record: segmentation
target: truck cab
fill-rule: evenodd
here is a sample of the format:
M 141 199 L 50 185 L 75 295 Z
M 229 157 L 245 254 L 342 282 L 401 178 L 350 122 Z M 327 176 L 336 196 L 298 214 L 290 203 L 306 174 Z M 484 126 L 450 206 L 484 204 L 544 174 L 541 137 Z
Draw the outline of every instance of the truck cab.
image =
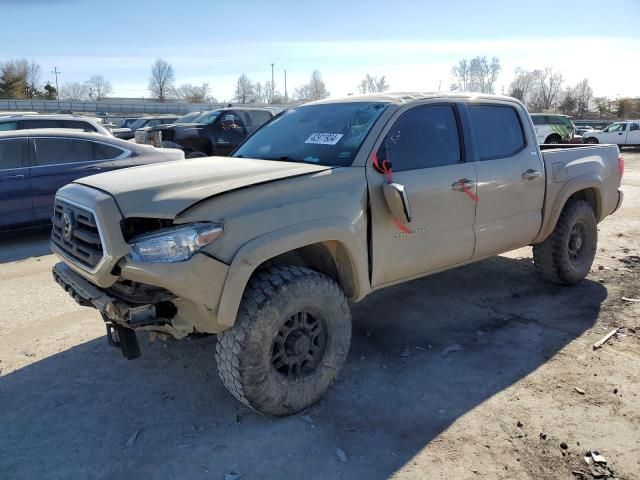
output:
M 617 122 L 610 125 L 602 130 L 596 131 L 586 132 L 583 136 L 585 143 L 596 144 L 600 143 L 607 144 L 615 144 L 620 147 L 627 146 L 636 146 L 640 145 L 640 120 L 633 120 L 631 121 Z

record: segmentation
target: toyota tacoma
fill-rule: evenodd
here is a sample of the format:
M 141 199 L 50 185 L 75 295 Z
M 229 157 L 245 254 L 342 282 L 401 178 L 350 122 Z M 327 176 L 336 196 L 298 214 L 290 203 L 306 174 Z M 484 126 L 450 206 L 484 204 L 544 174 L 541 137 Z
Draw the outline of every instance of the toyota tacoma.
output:
M 136 335 L 146 331 L 182 338 L 192 334 L 217 334 L 215 357 L 222 382 L 237 399 L 258 412 L 279 416 L 301 411 L 317 401 L 336 377 L 347 357 L 351 336 L 350 302 L 357 302 L 378 289 L 470 263 L 531 244 L 535 265 L 548 280 L 565 286 L 578 283 L 589 273 L 597 247 L 597 224 L 621 206 L 623 163 L 616 145 L 539 147 L 533 123 L 523 104 L 513 98 L 478 94 L 404 93 L 329 99 L 291 108 L 261 127 L 227 158 L 203 158 L 138 167 L 79 179 L 57 191 L 51 247 L 62 261 L 53 267 L 53 278 L 80 304 L 99 309 L 107 328 L 107 339 L 129 359 L 141 355 Z

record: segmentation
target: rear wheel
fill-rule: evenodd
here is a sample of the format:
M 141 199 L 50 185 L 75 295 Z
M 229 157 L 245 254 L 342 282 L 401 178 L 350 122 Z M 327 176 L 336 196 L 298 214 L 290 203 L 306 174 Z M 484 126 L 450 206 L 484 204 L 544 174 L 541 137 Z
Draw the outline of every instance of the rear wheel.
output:
M 584 279 L 590 270 L 594 260 L 597 246 L 597 222 L 595 214 L 590 204 L 583 200 L 570 200 L 565 206 L 551 235 L 541 243 L 533 246 L 534 263 L 547 279 L 555 283 L 570 285 L 575 284 Z
M 585 139 L 585 143 L 590 144 L 598 144 L 599 142 L 597 138 L 592 137 Z
M 545 140 L 545 144 L 561 144 L 562 142 L 562 140 L 560 136 L 556 135 L 551 135 Z
M 346 360 L 351 338 L 351 317 L 346 298 L 337 284 L 327 276 L 306 268 L 288 266 L 267 268 L 253 276 L 244 294 L 236 324 L 230 329 L 219 335 L 216 351 L 216 358 L 219 374 L 227 389 L 240 401 L 260 413 L 279 416 L 293 414 L 310 406 L 320 398 L 334 380 Z

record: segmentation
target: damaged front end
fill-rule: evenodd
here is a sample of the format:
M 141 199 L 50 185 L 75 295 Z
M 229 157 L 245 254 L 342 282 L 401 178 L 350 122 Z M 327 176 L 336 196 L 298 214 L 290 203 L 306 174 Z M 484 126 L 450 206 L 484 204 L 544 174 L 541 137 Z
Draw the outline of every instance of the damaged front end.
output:
M 129 359 L 140 357 L 140 351 L 137 339 L 136 330 L 148 330 L 175 334 L 171 326 L 171 320 L 177 314 L 177 309 L 173 302 L 175 296 L 166 290 L 161 288 L 130 282 L 116 283 L 111 287 L 103 290 L 92 284 L 76 273 L 64 263 L 60 262 L 53 267 L 52 271 L 54 279 L 77 303 L 83 306 L 94 307 L 100 312 L 107 328 L 107 338 L 110 345 L 120 348 L 124 356 Z

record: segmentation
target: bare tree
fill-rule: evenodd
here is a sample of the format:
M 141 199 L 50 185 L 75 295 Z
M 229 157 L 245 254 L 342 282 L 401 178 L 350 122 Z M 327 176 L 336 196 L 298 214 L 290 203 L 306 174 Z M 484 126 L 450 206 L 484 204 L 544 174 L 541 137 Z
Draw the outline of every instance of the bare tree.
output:
M 169 63 L 159 57 L 153 64 L 151 68 L 151 76 L 150 74 L 148 89 L 153 97 L 158 99 L 162 102 L 175 94 L 175 76 L 173 68 Z
M 178 97 L 190 103 L 203 103 L 207 102 L 210 97 L 209 92 L 210 92 L 209 83 L 204 83 L 198 87 L 188 83 L 182 85 L 176 89 L 176 93 Z
M 607 116 L 611 113 L 611 108 L 612 100 L 607 97 L 596 97 L 592 100 L 601 118 Z
M 25 79 L 25 98 L 33 98 L 39 95 L 39 89 L 41 73 L 41 66 L 34 61 L 28 62 L 26 60 L 22 60 L 23 64 Z
M 88 96 L 88 89 L 87 85 L 77 82 L 70 82 L 62 85 L 60 89 L 60 98 L 66 100 L 85 100 Z
M 331 94 L 327 90 L 323 80 L 321 74 L 318 70 L 312 72 L 310 82 L 295 89 L 295 96 L 298 100 L 309 101 L 322 99 L 327 97 Z
M 535 83 L 540 71 L 534 70 L 529 72 L 518 67 L 515 71 L 515 76 L 509 88 L 509 95 L 527 104 L 529 103 L 535 87 Z
M 452 90 L 467 91 L 475 91 L 483 93 L 493 93 L 495 82 L 501 70 L 500 60 L 495 56 L 489 61 L 486 56 L 478 56 L 470 60 L 466 59 L 460 60 L 452 69 L 452 74 L 454 78 L 454 82 L 452 85 Z
M 243 73 L 237 80 L 235 95 L 236 100 L 242 104 L 248 103 L 252 103 L 255 99 L 255 86 L 251 80 Z
M 111 83 L 107 80 L 101 75 L 95 75 L 85 82 L 85 85 L 87 89 L 87 94 L 91 100 L 99 101 L 104 99 L 108 95 L 113 91 Z
M 389 89 L 389 85 L 386 81 L 386 77 L 384 76 L 378 78 L 370 75 L 367 73 L 364 79 L 360 83 L 358 87 L 359 92 L 363 94 L 372 93 L 378 93 L 383 92 Z
M 554 72 L 552 67 L 548 67 L 537 76 L 536 83 L 537 89 L 534 103 L 540 110 L 548 110 L 552 108 L 558 97 L 564 79 L 560 72 Z
M 584 79 L 576 85 L 574 89 L 574 93 L 576 100 L 576 114 L 578 118 L 583 118 L 584 114 L 588 112 L 591 101 L 593 97 L 593 91 L 589 84 L 588 79 Z
M 573 115 L 578 103 L 576 98 L 574 89 L 570 87 L 566 87 L 562 94 L 560 102 L 558 107 L 561 112 L 566 115 Z

